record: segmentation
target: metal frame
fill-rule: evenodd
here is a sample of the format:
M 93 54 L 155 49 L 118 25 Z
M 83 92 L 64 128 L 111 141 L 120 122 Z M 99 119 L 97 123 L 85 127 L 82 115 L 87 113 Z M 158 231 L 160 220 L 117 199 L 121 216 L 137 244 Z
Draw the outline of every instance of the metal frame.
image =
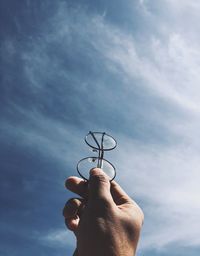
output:
M 90 158 L 97 159 L 99 158 L 97 157 L 92 157 L 94 156 L 90 157 L 86 157 L 80 160 L 77 165 L 77 171 L 82 178 L 87 181 L 88 179 L 83 176 L 79 170 L 79 168 L 78 168 L 80 163 L 82 163 L 80 162 Z M 114 166 L 111 162 L 104 158 L 105 159 L 101 159 L 104 161 L 108 163 L 112 166 L 114 171 L 114 175 L 112 179 L 110 179 L 110 181 L 114 180 L 114 179 L 116 176 L 116 170 Z
M 91 131 L 86 135 L 85 140 L 86 144 L 90 147 L 94 149 L 96 151 L 98 151 L 98 157 L 87 157 L 80 160 L 77 165 L 77 171 L 82 178 L 86 180 L 87 180 L 81 173 L 79 169 L 79 164 L 83 161 L 89 158 L 91 158 L 98 159 L 97 166 L 97 168 L 101 168 L 102 166 L 102 161 L 108 162 L 113 168 L 114 172 L 114 177 L 109 181 L 112 181 L 116 176 L 116 170 L 112 163 L 102 157 L 104 157 L 104 151 L 109 151 L 113 149 L 117 146 L 117 142 L 116 141 L 113 137 L 109 135 L 104 132 L 91 132 Z M 104 137 L 105 135 L 110 137 L 114 140 L 115 144 L 115 146 L 111 148 L 105 149 L 103 147 Z M 95 147 L 89 144 L 87 140 L 87 138 L 90 134 L 91 135 L 97 145 L 97 147 Z M 102 134 L 101 143 L 100 145 L 97 139 L 96 140 L 95 134 Z

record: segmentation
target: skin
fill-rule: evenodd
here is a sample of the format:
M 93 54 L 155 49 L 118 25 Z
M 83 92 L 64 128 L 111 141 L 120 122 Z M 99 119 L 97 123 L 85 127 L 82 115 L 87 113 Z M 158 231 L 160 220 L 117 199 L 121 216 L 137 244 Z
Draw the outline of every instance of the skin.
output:
M 79 198 L 71 198 L 65 205 L 63 211 L 63 215 L 65 219 L 66 226 L 75 234 L 77 241 L 77 247 L 73 256 L 133 256 L 135 255 L 140 233 L 144 218 L 144 215 L 141 209 L 122 189 L 115 181 L 110 182 L 108 177 L 101 169 L 95 168 L 90 171 L 90 179 L 88 183 L 77 177 L 69 177 L 66 181 L 66 188 L 80 196 Z

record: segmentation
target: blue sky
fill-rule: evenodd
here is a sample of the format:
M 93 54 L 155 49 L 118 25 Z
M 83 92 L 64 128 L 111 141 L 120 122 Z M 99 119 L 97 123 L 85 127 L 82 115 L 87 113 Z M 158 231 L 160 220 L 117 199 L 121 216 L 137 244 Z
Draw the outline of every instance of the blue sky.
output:
M 76 175 L 76 164 L 78 160 L 90 154 L 83 138 L 89 130 L 104 131 L 114 136 L 118 142 L 118 148 L 106 156 L 117 168 L 117 180 L 132 197 L 142 206 L 146 218 L 137 255 L 173 256 L 200 255 L 200 228 L 199 223 L 200 209 L 199 196 L 200 162 L 199 158 L 200 112 L 200 46 L 200 25 L 199 18 L 200 4 L 196 1 L 177 0 L 93 1 L 29 0 L 13 1 L 1 1 L 1 45 L 0 52 L 1 60 L 0 127 L 0 158 L 1 162 L 0 183 L 0 200 L 1 204 L 0 219 L 0 254 L 6 256 L 41 255 L 71 255 L 75 244 L 73 235 L 65 229 L 61 213 L 64 203 L 72 194 L 64 189 L 64 180 L 70 175 Z

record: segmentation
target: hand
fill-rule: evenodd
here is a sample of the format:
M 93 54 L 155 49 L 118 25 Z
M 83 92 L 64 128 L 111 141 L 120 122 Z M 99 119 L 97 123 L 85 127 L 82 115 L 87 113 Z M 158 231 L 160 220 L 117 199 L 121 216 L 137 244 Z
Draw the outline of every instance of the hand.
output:
M 73 198 L 68 201 L 63 209 L 63 213 L 67 227 L 74 232 L 77 240 L 77 247 L 73 256 L 131 256 L 135 255 L 137 245 L 144 217 L 143 213 L 139 206 L 129 197 L 115 181 L 110 182 L 106 174 L 100 169 L 96 168 L 91 170 L 90 175 L 90 179 L 88 183 L 77 177 L 71 177 L 66 180 L 66 188 L 82 197 L 80 198 Z

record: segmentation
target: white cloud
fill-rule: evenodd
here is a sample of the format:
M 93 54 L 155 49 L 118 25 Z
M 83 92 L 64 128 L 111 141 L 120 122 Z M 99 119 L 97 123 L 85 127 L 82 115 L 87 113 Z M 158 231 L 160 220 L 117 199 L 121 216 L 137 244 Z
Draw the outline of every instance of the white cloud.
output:
M 150 52 L 150 56 L 139 54 L 136 49 L 139 47 L 133 38 L 122 33 L 120 34 L 115 33 L 110 35 L 110 37 L 108 41 L 110 45 L 109 49 L 104 49 L 104 53 L 108 59 L 122 71 L 129 81 L 136 78 L 141 80 L 143 86 L 151 90 L 160 97 L 163 97 L 176 103 L 178 107 L 186 108 L 200 112 L 200 93 L 199 84 L 200 80 L 199 76 L 200 66 L 199 60 L 200 50 L 197 45 L 193 45 L 180 35 L 171 33 L 168 38 L 168 42 L 164 42 L 158 38 L 153 37 L 150 41 L 148 46 Z
M 187 245 L 200 245 L 200 233 L 199 218 L 200 214 L 199 195 L 200 164 L 199 155 L 200 144 L 198 140 L 200 131 L 200 86 L 200 61 L 200 45 L 197 37 L 187 38 L 185 34 L 180 32 L 176 26 L 167 28 L 165 36 L 161 38 L 152 32 L 148 42 L 138 42 L 133 35 L 124 32 L 106 22 L 105 17 L 97 16 L 87 16 L 81 10 L 73 12 L 67 16 L 65 10 L 61 8 L 57 16 L 53 18 L 55 22 L 53 33 L 46 35 L 45 43 L 55 40 L 74 40 L 72 35 L 76 34 L 76 40 L 83 39 L 100 54 L 104 63 L 111 75 L 116 73 L 121 76 L 121 81 L 126 81 L 124 88 L 129 100 L 135 88 L 135 80 L 139 81 L 140 86 L 149 91 L 160 100 L 175 108 L 174 112 L 180 111 L 181 115 L 171 113 L 172 119 L 162 108 L 162 104 L 158 104 L 158 114 L 153 117 L 155 123 L 160 123 L 169 130 L 171 135 L 176 135 L 177 140 L 167 145 L 147 144 L 122 135 L 125 131 L 118 135 L 119 140 L 122 141 L 116 161 L 119 168 L 118 177 L 130 193 L 144 200 L 144 207 L 147 215 L 144 228 L 144 236 L 141 248 L 162 248 L 171 243 L 177 242 Z M 47 119 L 43 120 L 35 115 L 33 124 L 39 120 L 37 129 L 28 131 L 22 130 L 22 136 L 28 142 L 30 137 L 32 142 L 47 147 L 60 153 L 59 148 L 66 148 L 61 139 L 65 136 L 72 141 L 77 136 L 71 136 L 72 128 L 69 133 L 65 135 L 65 127 L 55 124 Z M 33 61 L 33 66 L 25 68 L 32 87 L 42 86 L 34 76 L 34 72 L 38 69 L 45 69 L 50 61 L 44 52 L 41 56 L 46 56 L 43 60 L 39 53 L 46 49 L 37 47 L 32 53 L 24 56 L 26 62 Z M 69 235 L 63 231 L 57 230 L 47 235 L 44 239 L 50 243 L 59 242 L 64 244 Z M 180 6 L 200 7 L 195 1 L 167 1 L 172 5 L 178 7 L 172 11 L 181 13 Z M 137 108 L 131 100 L 129 106 L 130 113 L 122 113 L 127 119 L 131 118 L 131 114 Z M 58 137 L 51 137 L 53 133 L 46 134 L 43 128 L 53 127 Z M 147 122 L 152 117 L 145 116 Z M 74 17 L 78 17 L 78 22 L 75 21 Z M 140 2 L 145 5 L 145 0 Z M 159 30 L 159 21 L 157 25 Z
M 199 149 L 200 145 L 198 140 L 199 136 L 200 100 L 200 64 L 199 66 L 200 48 L 198 42 L 189 39 L 182 34 L 177 33 L 175 28 L 168 28 L 172 31 L 165 37 L 168 41 L 164 41 L 154 35 L 146 45 L 149 54 L 142 54 L 136 49 L 140 48 L 137 41 L 131 36 L 124 33 L 109 25 L 104 21 L 100 19 L 96 19 L 90 23 L 91 33 L 95 33 L 97 40 L 90 36 L 93 46 L 105 57 L 105 61 L 109 68 L 121 72 L 130 83 L 134 83 L 135 77 L 141 81 L 141 85 L 154 92 L 155 95 L 167 101 L 169 106 L 173 106 L 182 111 L 182 115 L 171 122 L 170 118 L 164 115 L 159 121 L 171 131 L 171 134 L 177 134 L 178 141 L 174 141 L 171 145 L 144 145 L 140 142 L 132 140 L 128 137 L 120 140 L 124 142 L 125 153 L 119 153 L 118 159 L 119 173 L 121 169 L 123 174 L 119 174 L 120 179 L 128 189 L 130 193 L 135 193 L 147 201 L 146 208 L 148 218 L 146 224 L 142 246 L 146 248 L 152 247 L 159 248 L 165 247 L 174 242 L 188 246 L 199 245 L 200 229 L 199 222 L 200 208 L 199 199 L 200 191 L 199 187 L 200 171 Z M 131 92 L 134 88 L 130 85 L 127 91 Z M 132 105 L 132 110 L 134 113 L 134 105 Z M 127 160 L 127 154 L 131 156 Z M 129 177 L 132 177 L 132 181 L 130 181 Z
M 162 248 L 167 246 L 171 243 L 180 243 L 186 246 L 199 245 L 200 230 L 199 221 L 200 209 L 199 198 L 200 190 L 199 186 L 200 170 L 200 162 L 198 152 L 184 145 L 176 145 L 165 147 L 154 145 L 142 145 L 135 141 L 128 138 L 121 146 L 126 152 L 120 154 L 117 158 L 118 173 L 119 179 L 124 185 L 132 196 L 144 200 L 144 209 L 146 216 L 143 238 L 141 245 L 141 249 L 150 248 Z
M 75 242 L 75 238 L 72 232 L 65 229 L 58 229 L 56 230 L 52 230 L 47 233 L 48 234 L 40 235 L 42 234 L 38 235 L 38 233 L 36 236 L 38 240 L 39 238 L 39 242 L 43 243 L 46 245 L 51 246 L 49 247 L 54 247 L 58 248 L 59 247 L 63 247 L 67 248 L 72 247 L 74 248 Z
M 56 121 L 50 117 L 42 115 L 41 113 L 36 110 L 25 109 L 12 103 L 10 107 L 15 115 L 20 117 L 23 121 L 13 125 L 12 121 L 6 121 L 2 122 L 1 127 L 1 132 L 4 136 L 4 139 L 9 137 L 9 140 L 15 141 L 19 145 L 35 149 L 37 151 L 44 156 L 50 157 L 61 164 L 65 170 L 67 166 L 73 165 L 78 161 L 77 157 L 77 153 L 81 147 L 80 142 L 80 131 L 73 126 L 67 123 L 59 121 Z
M 136 78 L 140 80 L 142 85 L 159 97 L 167 101 L 169 106 L 171 105 L 182 111 L 182 115 L 172 121 L 168 116 L 157 116 L 156 118 L 175 135 L 179 140 L 169 145 L 143 145 L 143 143 L 126 138 L 121 139 L 125 152 L 118 155 L 119 177 L 131 194 L 136 195 L 146 201 L 145 209 L 147 216 L 141 248 L 162 248 L 167 246 L 171 243 L 175 243 L 184 244 L 184 246 L 199 246 L 200 228 L 199 222 L 200 210 L 199 196 L 200 194 L 199 182 L 200 176 L 199 144 L 200 92 L 200 65 L 199 61 L 200 53 L 200 48 L 198 43 L 190 40 L 183 35 L 175 33 L 172 28 L 167 41 L 153 36 L 146 46 L 149 47 L 149 55 L 142 55 L 136 50 L 139 46 L 134 39 L 122 33 L 116 38 L 117 34 L 114 32 L 113 37 L 112 46 L 108 51 L 104 51 L 105 56 L 124 73 L 126 77 L 130 82 Z M 134 104 L 131 109 L 134 111 Z M 132 176 L 132 181 L 128 178 Z M 130 86 L 129 91 L 133 90 Z
M 197 9 L 195 8 L 200 8 L 200 3 L 198 1 L 194 0 L 189 1 L 185 0 L 165 0 L 163 1 L 169 4 L 173 7 L 176 7 L 177 9 L 188 8 Z

